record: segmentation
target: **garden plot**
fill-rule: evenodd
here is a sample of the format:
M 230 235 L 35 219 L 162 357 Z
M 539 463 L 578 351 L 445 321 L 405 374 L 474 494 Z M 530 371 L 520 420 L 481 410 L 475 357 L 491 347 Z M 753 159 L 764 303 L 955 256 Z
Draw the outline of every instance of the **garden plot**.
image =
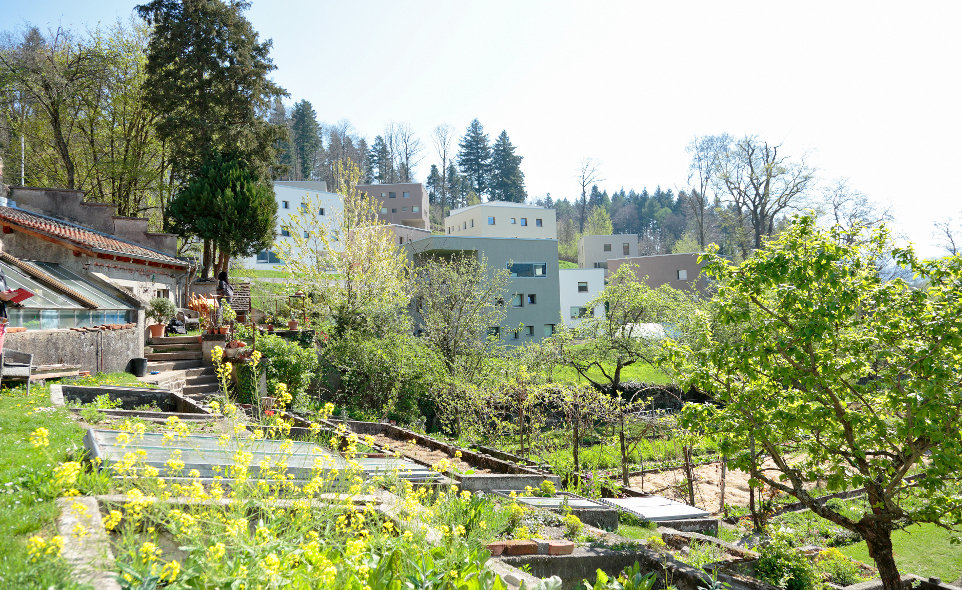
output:
M 512 498 L 517 502 L 526 506 L 544 509 L 559 514 L 571 513 L 578 517 L 583 523 L 608 531 L 616 530 L 618 526 L 618 510 L 613 506 L 584 498 L 568 492 L 559 492 L 543 495 L 532 495 L 530 487 L 528 490 L 494 490 L 493 493 L 504 498 Z
M 660 496 L 652 496 L 642 497 L 616 498 L 607 498 L 603 502 L 616 506 L 621 509 L 634 514 L 642 519 L 655 522 L 673 521 L 704 518 L 710 516 L 707 511 Z
M 94 411 L 104 416 L 119 418 L 140 418 L 155 421 L 165 421 L 171 416 L 175 416 L 182 420 L 210 420 L 213 416 L 206 407 L 187 397 L 165 389 L 142 387 L 98 386 L 86 386 L 64 384 L 51 386 L 51 403 L 56 406 L 69 405 L 74 413 Z

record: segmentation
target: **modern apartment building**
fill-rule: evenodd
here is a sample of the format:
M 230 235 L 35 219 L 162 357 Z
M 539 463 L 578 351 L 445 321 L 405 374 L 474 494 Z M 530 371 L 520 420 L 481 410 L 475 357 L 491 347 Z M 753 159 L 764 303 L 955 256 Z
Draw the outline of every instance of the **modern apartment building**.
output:
M 315 218 L 317 226 L 328 225 L 333 222 L 336 213 L 343 210 L 343 197 L 335 193 L 328 192 L 325 181 L 275 181 L 273 185 L 278 208 L 278 221 L 277 236 L 274 249 L 261 251 L 256 255 L 243 260 L 244 267 L 256 269 L 275 269 L 284 262 L 278 257 L 277 252 L 291 246 L 291 232 L 299 230 L 292 227 L 291 219 L 296 214 L 309 212 Z
M 646 256 L 614 259 L 609 262 L 608 273 L 616 273 L 622 264 L 633 264 L 637 266 L 635 273 L 639 281 L 643 281 L 650 287 L 654 289 L 666 284 L 674 288 L 682 290 L 694 288 L 704 290 L 706 286 L 706 278 L 700 274 L 701 266 L 698 262 L 699 253 L 680 253 L 673 254 Z
M 585 235 L 578 241 L 578 268 L 597 268 L 608 269 L 608 261 L 612 259 L 638 256 L 638 234 L 622 234 L 618 235 Z
M 600 268 L 559 269 L 559 292 L 561 316 L 568 327 L 573 327 L 579 324 L 582 318 L 597 315 L 599 316 L 604 313 L 604 306 L 597 306 L 591 310 L 585 305 L 604 290 L 605 284 L 605 270 Z
M 459 236 L 513 238 L 524 238 L 557 240 L 556 210 L 530 204 L 495 201 L 484 203 L 452 210 L 444 222 L 446 235 Z
M 470 253 L 479 258 L 483 256 L 491 269 L 505 268 L 509 270 L 510 276 L 505 304 L 508 308 L 507 316 L 500 326 L 491 326 L 491 331 L 510 344 L 519 344 L 538 341 L 553 334 L 560 319 L 558 248 L 557 241 L 549 239 L 435 235 L 403 244 L 409 257 L 415 265 L 425 258 L 431 256 L 447 257 L 457 253 Z
M 396 184 L 357 185 L 357 189 L 376 199 L 379 203 L 379 219 L 385 223 L 430 230 L 428 197 L 423 185 L 419 183 L 402 183 Z

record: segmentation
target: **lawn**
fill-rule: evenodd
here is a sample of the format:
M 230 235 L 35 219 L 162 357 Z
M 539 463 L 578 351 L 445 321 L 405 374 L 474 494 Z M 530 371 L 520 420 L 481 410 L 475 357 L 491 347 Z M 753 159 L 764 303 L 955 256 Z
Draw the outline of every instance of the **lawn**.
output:
M 646 363 L 636 363 L 622 369 L 621 380 L 626 381 L 641 382 L 659 384 L 668 384 L 673 381 L 670 377 L 658 369 Z M 568 366 L 556 368 L 553 372 L 552 377 L 557 380 L 563 380 L 580 383 L 585 382 L 585 378 L 578 373 L 574 368 Z M 598 369 L 593 369 L 587 373 L 593 378 L 596 378 L 602 382 L 606 382 Z
M 914 574 L 924 577 L 937 577 L 950 582 L 962 576 L 962 545 L 951 543 L 951 539 L 959 535 L 940 528 L 933 524 L 911 525 L 903 530 L 896 531 L 892 534 L 896 562 L 902 574 Z M 874 562 L 869 556 L 865 541 L 852 545 L 838 548 L 843 554 L 873 566 Z

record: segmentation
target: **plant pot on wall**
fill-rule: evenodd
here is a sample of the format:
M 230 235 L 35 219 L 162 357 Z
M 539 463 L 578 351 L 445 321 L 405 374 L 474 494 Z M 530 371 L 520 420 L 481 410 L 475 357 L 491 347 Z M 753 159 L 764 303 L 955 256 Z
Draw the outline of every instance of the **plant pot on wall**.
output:
M 221 326 L 219 329 L 219 333 L 222 334 L 227 334 L 229 330 L 229 327 L 227 326 Z
M 156 339 L 164 337 L 165 330 L 166 326 L 165 324 L 153 324 L 149 326 L 150 336 L 152 339 Z
M 290 320 L 292 321 L 288 321 L 288 329 L 291 330 L 297 330 L 298 326 L 298 322 L 295 320 Z

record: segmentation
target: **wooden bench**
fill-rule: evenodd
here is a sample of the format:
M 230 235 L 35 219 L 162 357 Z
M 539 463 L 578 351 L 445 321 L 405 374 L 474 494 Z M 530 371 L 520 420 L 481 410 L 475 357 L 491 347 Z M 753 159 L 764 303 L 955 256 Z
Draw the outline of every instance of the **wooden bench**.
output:
M 26 381 L 27 385 L 27 394 L 29 394 L 31 374 L 32 355 L 25 353 L 8 349 L 3 349 L 0 353 L 0 384 L 4 381 Z

